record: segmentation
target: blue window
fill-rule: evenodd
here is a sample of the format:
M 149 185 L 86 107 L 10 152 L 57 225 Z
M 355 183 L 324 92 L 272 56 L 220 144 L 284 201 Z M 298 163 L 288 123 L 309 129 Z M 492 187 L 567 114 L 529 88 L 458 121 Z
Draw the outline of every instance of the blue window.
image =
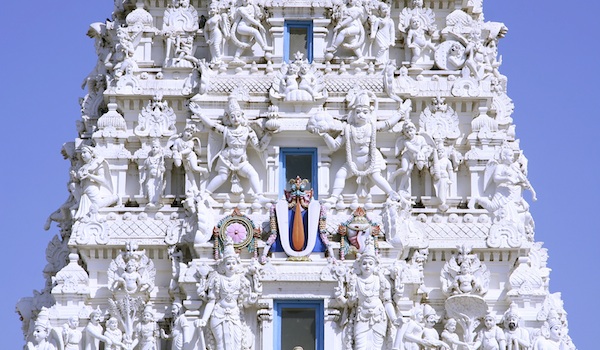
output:
M 284 21 L 284 61 L 287 62 L 293 61 L 297 52 L 301 52 L 308 61 L 312 63 L 313 57 L 313 28 L 312 21 Z
M 317 148 L 280 148 L 280 163 L 281 167 L 280 178 L 280 198 L 283 194 L 283 190 L 287 188 L 289 179 L 295 179 L 298 175 L 302 179 L 306 179 L 310 181 L 310 184 L 313 190 L 313 195 L 316 200 L 318 197 L 317 169 Z
M 276 300 L 274 304 L 275 318 L 275 336 L 274 343 L 276 349 L 292 349 L 296 346 L 302 346 L 304 350 L 324 350 L 324 308 L 323 301 L 290 301 Z

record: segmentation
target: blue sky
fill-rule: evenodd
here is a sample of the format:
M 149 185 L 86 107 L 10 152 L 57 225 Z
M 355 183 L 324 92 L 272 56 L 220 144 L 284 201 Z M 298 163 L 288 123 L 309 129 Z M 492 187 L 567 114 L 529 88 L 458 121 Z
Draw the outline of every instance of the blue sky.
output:
M 513 116 L 521 146 L 529 160 L 529 177 L 540 198 L 530 207 L 536 222 L 536 239 L 549 249 L 551 274 L 551 292 L 561 292 L 569 315 L 570 333 L 579 349 L 594 349 L 595 339 L 590 333 L 599 312 L 598 283 L 600 262 L 598 225 L 593 225 L 599 196 L 598 107 L 594 102 L 600 98 L 600 78 L 596 64 L 600 62 L 595 25 L 600 7 L 597 1 L 579 2 L 569 8 L 564 1 L 484 0 L 485 20 L 505 22 L 509 29 L 508 36 L 500 41 L 499 50 L 503 57 L 502 74 L 508 76 L 508 92 L 516 107 Z M 4 251 L 0 258 L 4 288 L 0 300 L 0 324 L 4 332 L 2 349 L 20 349 L 22 342 L 20 324 L 13 306 L 20 297 L 32 295 L 32 290 L 42 288 L 46 245 L 59 230 L 43 231 L 44 220 L 67 198 L 68 163 L 60 155 L 60 145 L 75 138 L 75 122 L 79 117 L 78 98 L 85 94 L 79 89 L 84 78 L 93 68 L 96 60 L 92 40 L 85 35 L 89 24 L 110 17 L 113 0 L 72 0 L 50 1 L 32 0 L 27 2 L 7 1 L 0 12 L 0 66 L 3 70 L 0 76 L 2 127 L 1 148 L 4 152 L 0 182 L 3 186 L 0 213 Z

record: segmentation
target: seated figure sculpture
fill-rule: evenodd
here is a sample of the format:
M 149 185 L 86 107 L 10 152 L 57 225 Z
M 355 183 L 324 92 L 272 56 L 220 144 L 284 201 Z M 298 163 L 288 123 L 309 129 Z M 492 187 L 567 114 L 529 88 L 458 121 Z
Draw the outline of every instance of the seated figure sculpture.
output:
M 401 104 L 398 113 L 388 120 L 384 121 L 377 121 L 375 114 L 377 110 L 377 101 L 374 93 L 364 90 L 351 92 L 347 98 L 351 109 L 348 119 L 341 134 L 334 138 L 323 130 L 318 128 L 314 130 L 325 139 L 324 140 L 330 150 L 334 151 L 338 149 L 344 144 L 346 145 L 346 162 L 336 173 L 329 201 L 332 205 L 335 201 L 342 202 L 341 193 L 348 178 L 356 176 L 359 187 L 358 194 L 363 197 L 367 196 L 365 183 L 368 178 L 389 196 L 394 201 L 407 201 L 394 191 L 388 181 L 380 173 L 386 168 L 386 164 L 381 153 L 376 146 L 376 133 L 381 130 L 388 130 L 404 116 L 408 116 L 411 106 L 411 101 L 407 100 Z
M 80 150 L 80 156 L 83 164 L 72 174 L 79 182 L 81 196 L 78 202 L 78 208 L 70 208 L 77 212 L 72 216 L 76 219 L 80 219 L 95 213 L 101 208 L 115 204 L 118 200 L 118 196 L 113 193 L 112 181 L 108 164 L 102 157 L 98 156 L 93 148 L 89 146 L 83 146 Z
M 164 65 L 169 66 L 173 65 L 178 67 L 181 60 L 177 58 L 178 54 L 177 50 L 181 48 L 181 43 L 189 43 L 190 37 L 192 45 L 195 34 L 199 28 L 199 18 L 196 9 L 190 4 L 190 0 L 173 0 L 172 5 L 167 8 L 163 16 L 163 21 L 162 34 L 165 38 L 165 48 L 166 48 Z M 191 55 L 186 55 L 191 57 Z
M 533 229 L 533 220 L 529 211 L 529 206 L 522 196 L 523 189 L 529 189 L 532 193 L 532 201 L 537 200 L 536 194 L 534 190 L 520 166 L 518 162 L 514 161 L 514 151 L 508 147 L 503 147 L 499 153 L 498 160 L 494 159 L 490 160 L 486 166 L 484 174 L 484 190 L 495 184 L 495 190 L 493 194 L 490 198 L 484 197 L 473 197 L 469 203 L 469 208 L 474 208 L 475 204 L 479 204 L 484 208 L 498 217 L 512 223 L 517 227 L 518 231 L 524 234 L 530 234 Z
M 260 186 L 260 178 L 257 172 L 248 160 L 247 145 L 249 144 L 260 153 L 265 150 L 272 137 L 272 130 L 268 130 L 260 140 L 255 131 L 247 125 L 247 120 L 235 97 L 230 97 L 225 115 L 223 124 L 214 121 L 202 114 L 199 105 L 193 101 L 188 105 L 192 112 L 217 134 L 222 134 L 222 139 L 213 134 L 209 135 L 209 143 L 207 151 L 210 171 L 215 160 L 217 160 L 216 168 L 217 174 L 207 185 L 205 193 L 211 197 L 215 190 L 225 183 L 231 174 L 231 192 L 235 194 L 241 194 L 243 190 L 240 185 L 238 175 L 248 179 L 256 201 L 265 202 L 269 201 L 262 194 Z

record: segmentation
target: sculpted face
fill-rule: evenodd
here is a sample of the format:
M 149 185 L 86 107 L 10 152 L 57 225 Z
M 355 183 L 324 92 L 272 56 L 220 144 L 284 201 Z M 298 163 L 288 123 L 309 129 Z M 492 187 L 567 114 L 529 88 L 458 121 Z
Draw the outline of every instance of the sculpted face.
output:
M 362 272 L 369 275 L 373 273 L 376 263 L 374 259 L 370 257 L 367 257 L 363 259 L 361 263 L 361 268 Z
M 492 329 L 494 327 L 495 323 L 495 321 L 493 317 L 489 316 L 488 315 L 485 319 L 485 327 L 488 329 Z
M 550 339 L 557 340 L 561 338 L 562 336 L 562 329 L 561 325 L 556 325 L 550 328 Z
M 81 152 L 81 159 L 86 163 L 88 163 L 92 158 L 92 154 L 90 150 L 86 148 L 84 148 Z
M 47 330 L 44 326 L 38 325 L 40 326 L 36 326 L 33 333 L 34 338 L 38 343 L 43 340 L 47 338 L 49 334 Z
M 76 317 L 71 317 L 68 322 L 69 326 L 74 329 L 78 327 L 79 325 L 79 319 Z
M 448 321 L 448 322 L 445 327 L 449 332 L 454 333 L 456 330 L 456 321 Z

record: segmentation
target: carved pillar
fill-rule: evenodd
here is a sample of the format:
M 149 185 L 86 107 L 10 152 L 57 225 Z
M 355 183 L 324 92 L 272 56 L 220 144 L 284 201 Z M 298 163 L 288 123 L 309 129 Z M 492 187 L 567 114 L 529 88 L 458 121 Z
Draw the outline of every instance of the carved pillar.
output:
M 319 146 L 318 149 L 317 169 L 318 185 L 318 193 L 322 196 L 329 193 L 330 188 L 330 174 L 331 160 L 330 156 L 331 154 L 329 150 L 326 146 Z
M 267 166 L 266 190 L 265 193 L 272 193 L 279 194 L 279 187 L 278 189 L 280 173 L 279 162 L 280 148 L 276 146 L 274 147 L 268 147 L 267 149 L 268 155 L 266 160 Z
M 273 341 L 274 337 L 273 320 L 273 299 L 263 299 L 258 302 L 257 318 L 259 324 L 258 345 L 258 349 L 276 349 L 275 345 Z
M 284 18 L 270 18 L 267 20 L 271 27 L 269 30 L 271 34 L 273 39 L 273 43 L 272 45 L 274 50 L 272 62 L 276 63 L 281 63 L 284 55 L 284 27 L 283 29 L 284 22 Z
M 338 330 L 338 323 L 340 320 L 341 315 L 341 311 L 338 309 L 330 307 L 326 307 L 324 311 L 324 349 L 342 349 L 343 339 L 339 337 L 340 332 Z
M 326 39 L 328 32 L 327 26 L 330 24 L 331 20 L 329 19 L 313 19 L 313 61 L 318 62 L 323 62 L 324 58 L 325 50 L 327 46 Z

